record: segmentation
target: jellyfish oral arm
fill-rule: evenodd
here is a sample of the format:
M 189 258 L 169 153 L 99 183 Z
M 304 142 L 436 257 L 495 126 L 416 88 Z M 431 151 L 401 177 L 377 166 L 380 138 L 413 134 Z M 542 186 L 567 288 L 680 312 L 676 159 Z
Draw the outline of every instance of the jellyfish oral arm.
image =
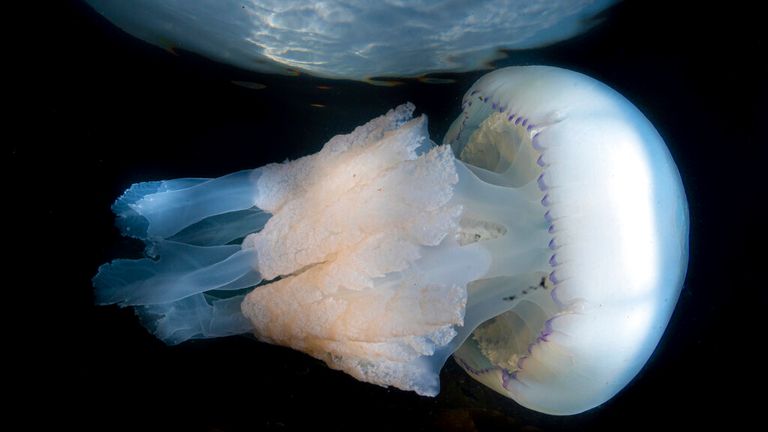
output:
M 451 341 L 463 322 L 467 284 L 485 274 L 492 262 L 487 251 L 475 245 L 461 245 L 457 239 L 463 207 L 452 199 L 457 180 L 457 163 L 449 146 L 434 147 L 427 134 L 426 116 L 411 118 L 414 107 L 408 103 L 326 144 L 319 153 L 284 164 L 275 164 L 213 180 L 195 179 L 134 185 L 114 206 L 124 233 L 146 241 L 148 258 L 137 260 L 117 260 L 102 267 L 94 280 L 98 302 L 135 306 L 144 323 L 165 342 L 178 343 L 186 338 L 207 337 L 250 331 L 262 340 L 300 349 L 362 380 L 435 395 L 439 388 L 439 366 L 424 360 Z M 226 227 L 229 235 L 213 235 L 211 227 Z M 242 314 L 229 307 L 241 299 Z M 244 237 L 241 245 L 231 244 L 232 236 Z M 259 285 L 244 297 L 245 287 Z
M 486 273 L 491 261 L 487 252 L 476 246 L 462 247 L 457 240 L 463 207 L 452 199 L 457 178 L 456 162 L 449 146 L 432 147 L 427 133 L 425 116 L 411 119 L 412 104 L 398 108 L 344 136 L 335 137 L 317 154 L 286 164 L 266 167 L 260 181 L 260 196 L 279 197 L 260 205 L 274 214 L 263 230 L 247 237 L 242 245 L 258 250 L 259 270 L 269 279 L 281 274 L 282 279 L 256 288 L 243 300 L 243 314 L 252 321 L 257 338 L 302 350 L 362 380 L 434 396 L 439 388 L 439 367 L 427 360 L 436 350 L 450 342 L 463 322 L 467 283 Z

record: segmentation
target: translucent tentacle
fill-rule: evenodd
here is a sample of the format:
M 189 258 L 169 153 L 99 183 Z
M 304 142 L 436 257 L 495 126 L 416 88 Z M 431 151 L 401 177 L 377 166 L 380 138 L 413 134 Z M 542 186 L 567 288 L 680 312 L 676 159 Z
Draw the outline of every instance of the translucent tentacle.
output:
M 240 246 L 234 245 L 201 247 L 168 241 L 161 241 L 153 245 L 153 252 L 160 257 L 156 260 L 148 258 L 136 260 L 117 260 L 101 266 L 93 281 L 96 291 L 96 301 L 100 304 L 109 304 L 116 303 L 122 306 L 159 304 L 172 302 L 197 294 L 213 290 L 237 290 L 256 285 L 261 281 L 261 276 L 252 267 L 256 260 L 256 252 L 252 249 L 241 250 Z
M 144 325 L 160 339 L 169 344 L 176 344 L 188 339 L 217 337 L 248 332 L 253 326 L 241 313 L 240 304 L 245 294 L 240 291 L 259 284 L 262 278 L 257 268 L 257 252 L 253 249 L 242 249 L 240 244 L 230 244 L 262 229 L 271 215 L 253 205 L 258 197 L 257 185 L 260 169 L 242 171 L 214 179 L 193 178 L 140 183 L 129 188 L 112 206 L 117 216 L 117 224 L 123 234 L 143 240 L 147 245 L 144 259 L 119 259 L 101 266 L 93 281 L 97 303 L 134 306 Z
M 261 170 L 244 170 L 214 179 L 183 179 L 135 184 L 120 197 L 113 206 L 113 210 L 118 216 L 117 224 L 124 235 L 141 239 L 154 238 L 168 238 L 187 227 L 210 217 L 230 212 L 253 208 L 257 195 L 256 184 Z
M 207 218 L 184 229 L 169 239 L 177 242 L 200 246 L 223 245 L 242 239 L 247 235 L 261 230 L 272 215 L 256 207 L 250 209 L 231 212 Z
M 136 311 L 144 325 L 158 338 L 170 345 L 177 344 L 190 339 L 221 337 L 246 333 L 252 330 L 252 324 L 240 313 L 240 306 L 245 294 L 223 299 L 218 299 L 206 294 L 197 294 L 175 302 L 163 304 L 137 307 Z

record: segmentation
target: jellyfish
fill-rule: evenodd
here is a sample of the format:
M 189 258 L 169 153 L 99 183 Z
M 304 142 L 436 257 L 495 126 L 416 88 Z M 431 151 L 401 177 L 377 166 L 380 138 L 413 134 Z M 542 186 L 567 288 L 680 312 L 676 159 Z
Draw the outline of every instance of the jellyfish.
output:
M 414 117 L 414 106 L 408 102 L 344 135 L 335 136 L 315 155 L 210 179 L 193 178 L 141 183 L 131 186 L 113 205 L 121 233 L 146 242 L 145 259 L 119 259 L 102 266 L 94 279 L 97 303 L 132 306 L 145 326 L 165 343 L 248 333 L 263 341 L 302 351 L 362 381 L 432 396 L 439 392 L 439 371 L 451 355 L 471 377 L 529 409 L 556 415 L 577 414 L 607 401 L 631 381 L 654 351 L 673 312 L 685 276 L 688 248 L 688 209 L 679 173 L 661 137 L 639 110 L 611 88 L 585 75 L 556 67 L 530 66 L 499 69 L 480 78 L 463 97 L 462 110 L 439 146 L 429 139 L 426 115 Z
M 212 0 L 191 2 L 174 0 L 86 0 L 94 9 L 117 26 L 134 36 L 174 53 L 184 50 L 248 70 L 269 73 L 294 73 L 298 71 L 324 77 L 362 80 L 373 77 L 392 77 L 415 76 L 431 72 L 474 70 L 501 56 L 500 49 L 522 49 L 539 47 L 570 38 L 590 28 L 599 21 L 596 17 L 617 0 L 498 0 L 478 2 L 460 2 L 444 0 L 370 2 L 366 0 L 351 1 L 265 0 Z

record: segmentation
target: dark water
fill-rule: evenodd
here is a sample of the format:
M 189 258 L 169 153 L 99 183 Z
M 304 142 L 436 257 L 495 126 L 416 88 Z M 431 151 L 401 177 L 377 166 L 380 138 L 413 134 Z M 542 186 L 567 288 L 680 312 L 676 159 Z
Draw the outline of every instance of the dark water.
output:
M 358 82 L 253 74 L 183 53 L 176 56 L 124 35 L 77 1 L 42 4 L 27 16 L 25 60 L 33 69 L 25 81 L 5 83 L 28 94 L 13 111 L 22 114 L 22 134 L 3 145 L 11 188 L 13 257 L 10 268 L 14 283 L 6 287 L 6 306 L 14 319 L 7 334 L 20 345 L 6 356 L 25 367 L 8 369 L 6 380 L 21 384 L 11 395 L 29 424 L 48 423 L 85 430 L 302 430 L 310 428 L 368 430 L 645 430 L 713 426 L 730 429 L 749 421 L 758 402 L 764 402 L 765 374 L 757 350 L 765 338 L 766 290 L 761 270 L 764 220 L 766 145 L 766 37 L 754 11 L 731 8 L 726 4 L 685 8 L 662 1 L 629 1 L 609 10 L 604 23 L 585 35 L 546 49 L 512 53 L 495 65 L 544 64 L 579 70 L 612 86 L 637 105 L 660 131 L 679 167 L 688 196 L 691 215 L 691 258 L 686 284 L 665 338 L 641 374 L 613 400 L 579 416 L 553 417 L 526 410 L 471 380 L 450 360 L 442 373 L 443 392 L 435 399 L 361 383 L 300 353 L 239 337 L 191 342 L 170 349 L 147 333 L 129 310 L 93 306 L 90 280 L 99 264 L 136 249 L 119 238 L 108 206 L 133 181 L 194 176 L 211 177 L 315 152 L 333 135 L 347 131 L 407 100 L 429 115 L 431 137 L 438 142 L 458 113 L 462 94 L 483 72 L 439 76 L 456 82 L 432 85 L 408 79 L 396 87 L 380 87 Z M 234 79 L 266 85 L 260 90 L 231 84 Z M 757 390 L 752 397 L 742 389 Z

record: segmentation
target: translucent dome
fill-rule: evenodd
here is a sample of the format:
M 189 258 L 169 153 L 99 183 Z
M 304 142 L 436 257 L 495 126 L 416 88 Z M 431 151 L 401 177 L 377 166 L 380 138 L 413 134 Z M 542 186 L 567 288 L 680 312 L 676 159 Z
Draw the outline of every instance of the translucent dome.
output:
M 168 50 L 179 48 L 246 69 L 264 72 L 300 71 L 326 77 L 356 79 L 386 76 L 414 76 L 437 71 L 464 71 L 477 69 L 498 56 L 498 49 L 520 49 L 542 46 L 572 37 L 590 27 L 596 15 L 616 0 L 542 0 L 532 1 L 510 0 L 472 1 L 431 0 L 411 1 L 389 0 L 384 1 L 232 0 L 138 0 L 132 1 L 86 0 L 100 13 L 128 33 Z

